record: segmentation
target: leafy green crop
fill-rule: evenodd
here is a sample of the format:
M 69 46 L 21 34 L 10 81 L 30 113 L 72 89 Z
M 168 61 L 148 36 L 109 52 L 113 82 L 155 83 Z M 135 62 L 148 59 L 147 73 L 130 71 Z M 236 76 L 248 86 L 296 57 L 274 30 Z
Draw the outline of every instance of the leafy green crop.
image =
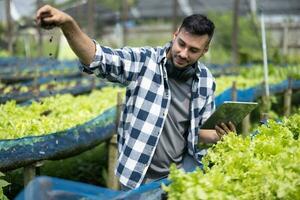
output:
M 300 113 L 288 119 L 284 119 L 282 124 L 272 121 L 258 128 L 259 135 L 244 137 L 232 133 L 227 135 L 224 139 L 208 150 L 208 154 L 203 158 L 204 170 L 199 169 L 191 173 L 187 174 L 173 166 L 171 168 L 170 178 L 172 182 L 168 187 L 164 186 L 164 188 L 168 193 L 169 199 L 187 199 L 191 200 L 196 199 L 220 199 L 224 200 L 239 199 L 300 199 L 300 144 L 298 138 L 300 127 Z
M 284 119 L 285 126 L 286 126 L 290 129 L 294 136 L 294 139 L 299 140 L 300 130 L 300 115 L 294 115 L 288 118 L 289 119 Z
M 86 79 L 81 78 L 81 79 L 74 80 L 58 81 L 53 80 L 49 82 L 38 85 L 34 85 L 34 84 L 27 86 L 21 83 L 22 84 L 10 84 L 8 85 L 0 83 L 0 96 L 5 96 L 14 93 L 14 94 L 18 94 L 32 92 L 38 92 L 49 91 L 50 93 L 56 91 L 56 92 L 65 89 L 69 89 L 74 88 L 78 86 L 83 87 L 91 87 L 96 84 L 100 82 L 99 79 L 92 80 Z
M 101 90 L 94 91 L 88 95 L 83 95 L 75 97 L 69 94 L 59 95 L 43 99 L 41 102 L 34 102 L 28 106 L 19 106 L 13 101 L 7 102 L 6 104 L 0 105 L 0 139 L 13 139 L 28 136 L 33 136 L 47 134 L 64 130 L 82 124 L 91 119 L 94 118 L 100 114 L 105 110 L 115 105 L 116 105 L 117 93 L 124 90 L 123 89 L 110 87 L 106 87 Z
M 222 76 L 217 78 L 216 81 L 216 95 L 220 94 L 225 90 L 231 87 L 232 87 L 233 82 L 235 81 L 237 85 L 237 89 L 244 89 L 256 86 L 263 83 L 264 77 L 263 66 L 254 66 L 250 68 L 246 68 L 244 67 L 239 70 L 240 71 L 240 75 L 236 76 Z M 269 66 L 269 84 L 277 84 L 289 78 L 296 79 L 296 80 L 300 79 L 300 65 L 293 65 L 286 67 L 274 66 L 270 65 L 272 66 Z
M 8 198 L 4 195 L 3 190 L 3 188 L 9 185 L 9 183 L 2 179 L 1 178 L 3 175 L 4 177 L 4 174 L 0 172 L 0 200 L 8 200 Z

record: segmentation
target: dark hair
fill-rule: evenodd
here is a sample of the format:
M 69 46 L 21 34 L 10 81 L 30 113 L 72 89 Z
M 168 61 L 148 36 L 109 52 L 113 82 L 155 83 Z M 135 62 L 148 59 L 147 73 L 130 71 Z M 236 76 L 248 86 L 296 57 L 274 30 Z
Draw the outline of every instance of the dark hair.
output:
M 200 14 L 194 14 L 184 18 L 179 30 L 181 30 L 183 28 L 188 32 L 192 34 L 199 35 L 208 35 L 210 39 L 212 38 L 214 31 L 214 27 L 215 29 L 214 23 L 205 16 Z

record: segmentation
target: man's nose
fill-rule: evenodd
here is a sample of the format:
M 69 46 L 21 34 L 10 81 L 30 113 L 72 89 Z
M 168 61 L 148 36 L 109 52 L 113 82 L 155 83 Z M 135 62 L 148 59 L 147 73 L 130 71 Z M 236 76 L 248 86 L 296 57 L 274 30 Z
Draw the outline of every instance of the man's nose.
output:
M 181 58 L 187 58 L 188 56 L 188 49 L 187 48 L 183 48 L 180 53 L 181 54 L 179 54 Z

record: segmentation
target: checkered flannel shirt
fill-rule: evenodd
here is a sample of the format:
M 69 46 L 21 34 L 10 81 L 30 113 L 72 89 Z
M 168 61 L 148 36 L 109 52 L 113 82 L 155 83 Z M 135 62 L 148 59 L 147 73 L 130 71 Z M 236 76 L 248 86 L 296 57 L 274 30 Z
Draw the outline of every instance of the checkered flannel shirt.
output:
M 116 167 L 115 172 L 122 184 L 131 188 L 135 188 L 140 186 L 149 166 L 153 156 L 166 119 L 171 98 L 167 75 L 165 67 L 166 59 L 166 53 L 172 44 L 170 42 L 163 47 L 158 47 L 154 48 L 150 47 L 113 49 L 108 47 L 100 46 L 96 41 L 96 53 L 93 61 L 88 67 L 80 63 L 80 69 L 85 72 L 90 73 L 94 73 L 97 77 L 105 78 L 110 81 L 118 82 L 126 86 L 126 97 L 124 109 L 120 117 L 120 121 L 118 129 L 118 144 L 119 156 Z M 196 62 L 196 77 L 193 81 L 191 90 L 190 123 L 187 146 L 189 154 L 198 159 L 197 148 L 199 127 L 211 114 L 215 108 L 214 99 L 215 83 L 211 73 L 202 63 Z

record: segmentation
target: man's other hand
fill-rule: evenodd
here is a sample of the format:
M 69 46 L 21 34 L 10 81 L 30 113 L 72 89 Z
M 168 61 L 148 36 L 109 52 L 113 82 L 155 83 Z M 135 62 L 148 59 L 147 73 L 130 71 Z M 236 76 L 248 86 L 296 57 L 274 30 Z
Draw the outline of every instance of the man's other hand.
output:
M 229 133 L 230 132 L 235 132 L 236 134 L 236 128 L 234 124 L 231 121 L 227 123 L 221 123 L 220 125 L 216 125 L 215 128 L 217 135 L 221 138 L 225 135 Z

